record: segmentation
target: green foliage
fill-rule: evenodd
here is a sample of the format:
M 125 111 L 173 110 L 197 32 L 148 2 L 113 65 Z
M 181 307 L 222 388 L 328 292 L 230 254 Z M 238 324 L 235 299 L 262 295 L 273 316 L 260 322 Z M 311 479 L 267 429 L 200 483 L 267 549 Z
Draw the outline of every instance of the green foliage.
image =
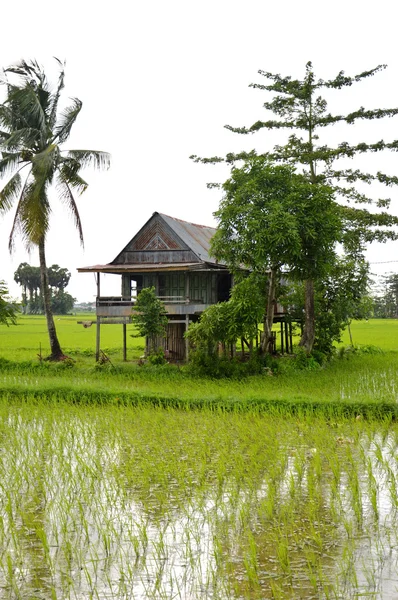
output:
M 212 361 L 218 361 L 221 347 L 223 357 L 227 361 L 233 358 L 232 349 L 238 339 L 244 339 L 251 342 L 257 335 L 259 322 L 262 318 L 264 311 L 266 284 L 266 277 L 252 273 L 247 276 L 241 276 L 241 280 L 233 287 L 230 300 L 210 306 L 202 313 L 198 322 L 191 324 L 186 334 L 191 344 L 190 360 L 201 365 L 202 370 L 206 364 L 213 373 Z
M 132 310 L 132 320 L 137 329 L 140 336 L 144 336 L 148 338 L 149 346 L 149 353 L 153 352 L 158 353 L 158 348 L 157 337 L 166 337 L 166 329 L 168 320 L 164 305 L 156 296 L 154 287 L 142 289 Z
M 69 313 L 73 310 L 74 303 L 76 299 L 72 297 L 69 293 L 62 290 L 62 289 L 52 293 L 51 298 L 51 304 L 53 313 L 57 315 L 65 315 Z
M 342 333 L 350 324 L 352 320 L 367 319 L 372 315 L 372 303 L 368 297 L 369 281 L 369 266 L 360 254 L 356 259 L 344 257 L 337 259 L 327 275 L 317 280 L 315 290 L 315 340 L 314 349 L 330 356 L 336 342 L 341 342 Z M 304 284 L 299 282 L 291 282 L 284 290 L 280 301 L 289 307 L 289 311 L 293 318 L 301 319 L 304 307 Z
M 295 368 L 299 370 L 306 370 L 310 371 L 317 370 L 321 367 L 322 362 L 318 362 L 323 360 L 322 358 L 322 354 L 319 353 L 315 355 L 308 355 L 304 348 L 300 347 L 296 349 L 294 364 Z
M 36 61 L 22 61 L 18 64 L 5 69 L 6 99 L 0 106 L 0 149 L 2 156 L 0 163 L 0 177 L 12 175 L 0 193 L 0 214 L 5 214 L 16 204 L 15 214 L 9 241 L 10 252 L 14 247 L 16 235 L 20 234 L 28 250 L 33 245 L 39 248 L 40 268 L 42 287 L 51 351 L 50 359 L 57 360 L 64 357 L 58 340 L 52 315 L 48 277 L 45 254 L 45 241 L 49 228 L 51 205 L 48 190 L 52 184 L 56 184 L 59 197 L 71 212 L 82 244 L 83 236 L 80 218 L 75 199 L 75 194 L 80 194 L 88 187 L 81 175 L 81 170 L 90 165 L 99 168 L 107 168 L 109 164 L 109 154 L 101 152 L 88 150 L 63 150 L 62 146 L 68 139 L 82 106 L 81 101 L 76 98 L 72 99 L 71 105 L 58 112 L 58 105 L 64 85 L 64 65 L 56 58 L 59 69 L 58 83 L 54 88 L 50 85 L 42 68 Z
M 263 130 L 283 130 L 289 133 L 287 141 L 262 155 L 275 162 L 303 167 L 305 179 L 316 189 L 330 188 L 339 204 L 334 204 L 332 211 L 334 219 L 339 219 L 343 225 L 341 239 L 337 236 L 335 241 L 342 241 L 347 253 L 356 253 L 365 243 L 397 238 L 397 231 L 391 227 L 398 224 L 398 218 L 381 209 L 389 207 L 390 198 L 376 199 L 364 194 L 361 185 L 377 182 L 387 186 L 398 185 L 398 177 L 380 172 L 369 173 L 356 169 L 341 167 L 340 159 L 352 158 L 367 152 L 375 153 L 387 150 L 395 151 L 398 146 L 398 141 L 369 143 L 365 142 L 354 144 L 342 141 L 336 147 L 324 143 L 326 127 L 339 123 L 351 125 L 361 120 L 375 120 L 398 115 L 398 108 L 364 110 L 363 106 L 347 114 L 333 114 L 329 111 L 326 100 L 320 94 L 322 90 L 341 90 L 376 74 L 384 69 L 386 65 L 380 65 L 375 68 L 350 77 L 341 70 L 335 78 L 328 80 L 316 79 L 312 64 L 308 61 L 303 79 L 299 80 L 264 71 L 258 73 L 266 79 L 264 84 L 254 83 L 251 87 L 264 91 L 272 97 L 262 104 L 272 117 L 257 121 L 249 127 L 236 127 L 226 126 L 230 131 L 241 134 L 249 134 Z M 315 288 L 313 281 L 322 276 L 322 248 L 310 243 L 305 257 L 307 269 L 302 269 L 302 277 L 308 277 L 306 288 L 304 331 L 301 342 L 309 353 L 314 345 L 315 327 L 314 298 Z M 234 165 L 238 161 L 245 160 L 247 165 L 258 159 L 258 153 L 253 152 L 230 153 L 223 157 L 202 158 L 191 156 L 194 161 L 212 164 L 223 162 Z M 313 233 L 322 239 L 322 225 L 328 222 L 327 204 L 318 203 L 318 207 L 309 207 L 309 215 L 315 215 Z M 281 256 L 288 249 L 293 252 L 295 248 L 293 228 L 291 240 L 286 240 L 283 227 L 281 239 L 288 247 L 281 246 Z M 253 224 L 242 215 L 241 224 L 242 231 L 246 225 L 250 228 Z M 276 213 L 277 221 L 270 220 L 273 227 L 282 222 L 282 215 Z M 250 192 L 257 192 L 257 187 L 248 185 L 243 189 Z M 286 210 L 286 230 L 292 217 Z M 263 241 L 265 235 L 260 230 L 258 239 Z M 373 204 L 371 211 L 365 208 L 365 204 Z M 255 250 L 256 236 L 252 245 Z M 278 228 L 274 235 L 278 239 Z M 295 267 L 301 267 L 294 260 Z M 314 193 L 315 204 L 318 196 Z
M 252 156 L 246 160 L 241 168 L 233 167 L 230 178 L 223 184 L 224 197 L 215 215 L 219 222 L 217 231 L 212 243 L 213 254 L 220 260 L 225 261 L 232 270 L 237 271 L 244 265 L 255 272 L 264 274 L 271 268 L 277 270 L 284 266 L 297 279 L 319 277 L 328 271 L 335 256 L 335 245 L 342 235 L 340 215 L 331 188 L 325 185 L 313 186 L 304 175 L 296 173 L 293 167 L 285 165 L 275 167 L 266 156 Z
M 41 284 L 40 267 L 31 266 L 27 263 L 21 263 L 15 272 L 14 279 L 22 288 L 22 303 L 25 314 L 40 314 L 44 313 L 44 303 L 40 288 Z M 52 312 L 55 314 L 67 314 L 72 311 L 75 300 L 65 289 L 69 282 L 71 275 L 67 268 L 62 268 L 57 265 L 52 265 L 47 269 L 48 281 L 50 289 L 51 303 Z
M 8 326 L 11 324 L 16 324 L 17 316 L 18 309 L 16 305 L 9 297 L 8 289 L 4 281 L 0 280 L 0 323 Z
M 158 348 L 155 352 L 155 350 L 151 352 L 148 356 L 148 360 L 151 365 L 156 366 L 165 365 L 167 362 L 165 355 L 164 349 L 162 348 Z

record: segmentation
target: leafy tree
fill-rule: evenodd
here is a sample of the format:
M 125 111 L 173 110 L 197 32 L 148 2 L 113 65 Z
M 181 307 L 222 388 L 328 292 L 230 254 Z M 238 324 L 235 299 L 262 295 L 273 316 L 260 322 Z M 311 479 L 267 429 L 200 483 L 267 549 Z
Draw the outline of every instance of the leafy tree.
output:
M 4 281 L 0 280 L 0 324 L 4 324 L 8 326 L 11 324 L 16 324 L 16 318 L 17 308 L 15 304 L 10 300 L 9 295 L 8 289 Z
M 168 320 L 166 312 L 163 304 L 156 296 L 154 287 L 143 288 L 138 295 L 137 300 L 133 308 L 132 319 L 140 334 L 138 335 L 147 337 L 148 341 L 149 353 L 155 353 L 158 349 L 158 337 L 166 337 L 166 331 Z
M 369 143 L 350 144 L 344 141 L 334 147 L 320 142 L 320 135 L 327 126 L 341 123 L 352 125 L 361 120 L 371 120 L 396 116 L 398 108 L 384 109 L 366 109 L 362 107 L 347 114 L 332 114 L 328 111 L 327 102 L 320 94 L 320 90 L 340 90 L 370 77 L 385 69 L 384 64 L 354 76 L 348 76 L 342 71 L 332 80 L 316 79 L 311 62 L 307 62 L 304 79 L 300 80 L 264 71 L 258 73 L 266 78 L 266 84 L 251 83 L 251 87 L 273 94 L 270 100 L 264 103 L 264 108 L 274 114 L 272 118 L 255 122 L 251 127 L 234 127 L 227 125 L 227 129 L 240 134 L 250 134 L 263 130 L 283 130 L 290 133 L 285 145 L 278 145 L 267 155 L 274 161 L 302 166 L 309 183 L 316 187 L 328 184 L 338 196 L 340 201 L 345 223 L 343 242 L 348 251 L 356 251 L 365 243 L 377 240 L 396 239 L 397 233 L 388 227 L 398 223 L 398 219 L 384 211 L 376 212 L 354 205 L 375 203 L 377 208 L 388 208 L 390 200 L 385 198 L 375 201 L 361 191 L 357 184 L 370 184 L 377 182 L 388 186 L 398 184 L 398 177 L 379 172 L 371 174 L 360 169 L 340 168 L 336 161 L 354 157 L 369 152 L 375 153 L 387 150 L 398 151 L 398 141 Z M 315 295 L 314 274 L 305 281 L 305 324 L 301 343 L 308 353 L 312 350 L 315 337 Z M 250 153 L 229 154 L 225 157 L 200 158 L 195 155 L 191 157 L 197 162 L 214 163 L 225 161 L 232 164 L 236 161 L 255 155 L 254 151 Z M 314 246 L 312 257 L 313 263 L 317 262 L 317 251 Z
M 61 289 L 54 292 L 51 297 L 51 302 L 52 310 L 54 314 L 64 315 L 70 313 L 74 306 L 76 299 L 70 294 Z
M 43 311 L 43 304 L 40 298 L 40 288 L 41 282 L 40 271 L 40 267 L 31 266 L 27 263 L 21 263 L 14 274 L 14 281 L 20 285 L 23 289 L 22 296 L 22 304 L 27 313 L 39 313 Z M 29 293 L 29 297 L 27 294 L 27 289 Z
M 322 277 L 330 270 L 335 258 L 335 245 L 342 235 L 341 221 L 330 187 L 325 185 L 312 186 L 305 176 L 296 173 L 293 167 L 285 165 L 274 166 L 264 157 L 251 156 L 245 160 L 241 168 L 233 167 L 230 178 L 223 185 L 224 197 L 215 215 L 219 222 L 217 232 L 213 239 L 213 253 L 220 260 L 224 260 L 234 272 L 239 272 L 243 264 L 253 272 L 269 278 L 267 303 L 263 308 L 264 333 L 262 341 L 262 351 L 271 350 L 272 329 L 276 287 L 282 268 L 288 269 L 291 277 L 300 280 Z
M 71 273 L 66 268 L 62 268 L 55 264 L 48 268 L 48 275 L 49 287 L 53 288 L 59 292 L 63 292 L 67 286 L 69 282 L 71 277 Z
M 350 326 L 353 319 L 359 320 L 368 318 L 372 315 L 373 303 L 369 295 L 369 265 L 359 255 L 355 257 L 342 257 L 337 260 L 327 275 L 315 282 L 315 338 L 314 349 L 325 354 L 331 354 L 335 342 L 341 342 L 341 333 L 348 327 L 351 343 L 353 345 L 351 330 Z M 294 318 L 300 319 L 303 313 L 304 307 L 305 285 L 297 281 L 288 285 L 281 300 L 285 305 L 289 306 L 290 312 Z
M 27 247 L 36 246 L 39 252 L 41 285 L 51 349 L 50 359 L 58 361 L 63 355 L 56 331 L 51 306 L 51 298 L 45 254 L 45 243 L 50 224 L 51 207 L 48 191 L 51 184 L 56 183 L 59 197 L 71 211 L 80 239 L 83 244 L 83 233 L 75 196 L 85 191 L 87 184 L 80 174 L 81 169 L 88 166 L 106 169 L 109 165 L 109 157 L 107 153 L 89 150 L 63 150 L 62 146 L 68 139 L 82 107 L 82 102 L 74 97 L 71 104 L 59 114 L 58 105 L 64 85 L 64 66 L 58 59 L 59 77 L 57 87 L 52 91 L 43 70 L 36 61 L 22 62 L 5 70 L 6 77 L 16 78 L 16 84 L 6 79 L 6 100 L 0 106 L 0 148 L 2 155 L 0 162 L 0 177 L 13 173 L 0 193 L 0 213 L 7 213 L 16 202 L 16 210 L 9 243 L 10 252 L 14 246 L 16 234 L 20 233 Z
M 248 344 L 251 357 L 253 353 L 253 339 L 257 338 L 258 324 L 261 320 L 264 312 L 264 304 L 266 292 L 265 277 L 252 272 L 233 287 L 231 297 L 228 301 L 209 306 L 201 315 L 199 321 L 190 325 L 187 336 L 192 346 L 191 358 L 200 371 L 214 374 L 218 373 L 219 349 L 222 348 L 222 360 L 227 360 L 234 357 L 234 346 L 239 338 Z
M 39 294 L 41 281 L 40 272 L 40 267 L 31 266 L 27 263 L 21 263 L 14 274 L 14 279 L 22 288 L 22 303 L 27 313 L 34 314 L 43 314 L 44 310 L 43 296 Z M 53 265 L 47 269 L 50 291 L 50 297 L 52 312 L 56 314 L 66 314 L 72 310 L 75 299 L 68 293 L 64 291 L 70 279 L 71 275 L 68 269 L 59 267 L 58 265 Z M 28 299 L 26 290 L 30 291 Z

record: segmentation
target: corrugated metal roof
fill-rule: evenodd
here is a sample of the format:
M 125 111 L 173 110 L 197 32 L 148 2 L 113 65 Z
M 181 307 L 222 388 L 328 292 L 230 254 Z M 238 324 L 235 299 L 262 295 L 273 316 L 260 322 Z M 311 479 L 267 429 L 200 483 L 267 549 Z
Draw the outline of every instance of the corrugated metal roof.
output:
M 150 263 L 128 264 L 116 264 L 96 265 L 78 268 L 77 271 L 81 273 L 85 272 L 118 273 L 133 273 L 155 271 L 170 271 L 177 270 L 181 271 L 192 270 L 205 270 L 209 269 L 213 270 L 214 268 L 225 269 L 224 265 L 211 263 L 207 264 L 198 262 L 192 263 L 185 263 Z
M 132 242 L 148 227 L 154 218 L 164 221 L 167 227 L 171 229 L 184 245 L 194 253 L 198 258 L 198 262 L 172 262 L 166 263 L 158 262 L 150 263 L 146 262 L 138 263 L 132 263 L 118 262 L 118 258 L 128 249 L 131 242 L 126 246 L 110 264 L 102 265 L 97 265 L 78 268 L 78 272 L 102 272 L 106 273 L 141 272 L 156 270 L 188 270 L 214 268 L 225 269 L 226 265 L 222 263 L 218 263 L 210 254 L 210 246 L 211 240 L 216 232 L 215 228 L 188 222 L 180 219 L 174 218 L 162 213 L 155 212 L 152 216 L 133 239 Z
M 187 245 L 202 261 L 207 262 L 216 263 L 215 259 L 210 254 L 210 243 L 212 238 L 216 232 L 216 229 L 211 227 L 195 224 L 171 217 L 162 213 L 158 213 L 165 221 Z

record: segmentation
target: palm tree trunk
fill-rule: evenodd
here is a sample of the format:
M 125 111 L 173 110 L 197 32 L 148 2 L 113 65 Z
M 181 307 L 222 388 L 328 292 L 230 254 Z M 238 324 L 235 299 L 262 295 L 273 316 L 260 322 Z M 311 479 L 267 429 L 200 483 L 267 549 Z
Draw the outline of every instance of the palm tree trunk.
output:
M 314 281 L 310 279 L 305 281 L 305 320 L 303 333 L 299 345 L 300 346 L 304 347 L 307 354 L 311 354 L 315 339 L 315 298 Z
M 55 360 L 53 361 L 61 360 L 64 356 L 59 343 L 56 331 L 52 312 L 50 290 L 48 284 L 48 279 L 45 255 L 45 247 L 44 238 L 38 243 L 39 251 L 41 285 L 41 289 L 48 330 L 51 353 L 47 360 Z

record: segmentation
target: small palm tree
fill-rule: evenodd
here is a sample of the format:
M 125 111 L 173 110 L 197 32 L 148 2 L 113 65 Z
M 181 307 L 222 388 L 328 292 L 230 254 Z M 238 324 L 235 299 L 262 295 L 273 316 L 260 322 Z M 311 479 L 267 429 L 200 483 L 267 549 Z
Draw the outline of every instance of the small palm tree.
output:
M 109 167 L 110 157 L 108 153 L 89 150 L 62 150 L 62 145 L 69 137 L 73 125 L 82 107 L 82 101 L 73 97 L 71 105 L 59 113 L 58 104 L 64 84 L 64 64 L 57 60 L 59 67 L 59 78 L 56 88 L 52 92 L 43 70 L 36 61 L 22 62 L 5 70 L 6 100 L 0 107 L 0 149 L 2 156 L 0 163 L 0 177 L 13 174 L 0 193 L 0 214 L 8 211 L 16 204 L 15 216 L 9 240 L 10 253 L 14 246 L 16 234 L 20 233 L 28 249 L 35 245 L 39 251 L 41 285 L 51 349 L 49 359 L 56 360 L 62 359 L 63 355 L 56 333 L 51 307 L 45 253 L 45 240 L 48 232 L 51 210 L 47 189 L 56 182 L 59 197 L 71 211 L 82 245 L 83 235 L 81 222 L 74 194 L 80 194 L 87 188 L 87 184 L 79 174 L 82 168 L 92 166 L 101 169 Z M 9 82 L 8 73 L 13 77 L 17 76 L 15 84 Z

